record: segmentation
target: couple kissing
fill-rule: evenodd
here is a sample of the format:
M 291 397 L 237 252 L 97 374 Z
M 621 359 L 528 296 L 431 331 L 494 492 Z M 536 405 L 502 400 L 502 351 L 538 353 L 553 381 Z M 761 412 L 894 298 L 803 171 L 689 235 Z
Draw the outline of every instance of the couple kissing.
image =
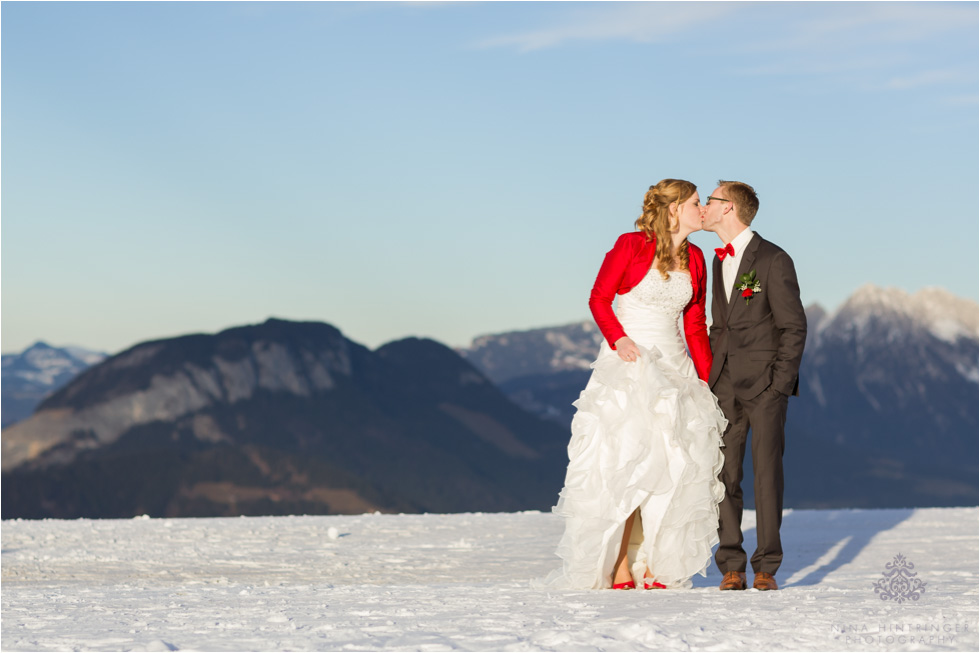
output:
M 754 188 L 742 182 L 722 181 L 703 203 L 693 182 L 666 178 L 647 190 L 635 231 L 621 235 L 603 260 L 588 305 L 604 338 L 590 378 L 575 404 L 566 481 L 553 512 L 565 518 L 565 530 L 556 550 L 563 564 L 545 579 L 546 586 L 574 588 L 659 589 L 690 587 L 694 573 L 706 574 L 713 546 L 723 591 L 747 589 L 746 566 L 751 561 L 754 589 L 774 590 L 783 553 L 779 533 L 782 517 L 784 429 L 789 396 L 798 394 L 798 376 L 807 330 L 794 264 L 788 254 L 750 229 L 760 204 Z M 743 463 L 749 429 L 752 434 L 757 546 L 749 561 L 741 532 Z M 723 244 L 711 258 L 711 329 L 706 328 L 707 265 L 701 249 L 687 241 L 690 234 L 702 229 L 716 233 Z

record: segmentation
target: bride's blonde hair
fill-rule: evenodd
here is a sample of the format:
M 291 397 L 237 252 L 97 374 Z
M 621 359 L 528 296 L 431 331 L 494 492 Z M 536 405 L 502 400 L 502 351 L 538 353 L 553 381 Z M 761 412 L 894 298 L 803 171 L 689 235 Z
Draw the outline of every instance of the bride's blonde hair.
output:
M 686 238 L 673 251 L 671 233 L 675 228 L 671 221 L 670 206 L 675 204 L 675 214 L 680 210 L 680 206 L 696 192 L 696 186 L 687 180 L 664 179 L 650 187 L 644 198 L 642 214 L 635 222 L 636 228 L 644 232 L 648 241 L 656 238 L 656 248 L 657 268 L 664 279 L 668 278 L 667 272 L 673 268 L 676 260 L 681 270 L 688 270 L 689 259 L 688 250 L 688 242 Z

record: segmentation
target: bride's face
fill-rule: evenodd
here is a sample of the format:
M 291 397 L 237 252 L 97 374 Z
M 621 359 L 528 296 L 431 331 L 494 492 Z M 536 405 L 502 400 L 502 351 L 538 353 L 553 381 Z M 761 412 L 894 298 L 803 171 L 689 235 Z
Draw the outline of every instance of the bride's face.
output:
M 696 191 L 693 195 L 680 205 L 676 213 L 678 222 L 677 225 L 680 231 L 688 233 L 701 230 L 702 226 L 703 208 L 700 202 L 699 194 Z

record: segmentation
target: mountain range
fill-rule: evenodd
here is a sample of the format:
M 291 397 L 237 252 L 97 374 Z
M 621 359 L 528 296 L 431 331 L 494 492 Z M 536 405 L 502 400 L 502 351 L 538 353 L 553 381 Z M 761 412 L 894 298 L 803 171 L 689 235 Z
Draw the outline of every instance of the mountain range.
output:
M 2 430 L 2 517 L 51 517 L 210 516 L 252 514 L 501 511 L 549 508 L 561 486 L 567 435 L 560 426 L 523 411 L 458 354 L 435 341 L 409 338 L 371 350 L 351 341 L 329 324 L 270 320 L 263 324 L 235 328 L 213 335 L 194 335 L 143 343 L 95 365 L 43 401 L 33 416 Z
M 913 294 L 868 285 L 858 289 L 841 307 L 831 314 L 818 305 L 807 307 L 808 337 L 801 369 L 800 397 L 790 399 L 785 460 L 787 505 L 802 508 L 976 505 L 978 501 L 978 305 L 933 287 Z M 567 428 L 575 409 L 571 405 L 588 380 L 601 337 L 593 323 L 585 322 L 559 327 L 481 336 L 460 353 L 490 378 L 518 404 Z M 751 506 L 751 482 L 742 484 Z M 746 478 L 751 478 L 751 461 L 747 453 Z
M 78 347 L 54 347 L 41 340 L 18 354 L 2 354 L 2 404 L 0 408 L 3 427 L 29 417 L 40 402 L 51 393 L 68 382 L 84 369 L 105 359 L 107 354 Z
M 312 513 L 505 511 L 550 508 L 563 481 L 572 404 L 587 381 L 601 336 L 592 322 L 484 336 L 456 352 L 432 340 L 409 338 L 370 351 L 324 323 L 271 320 L 261 324 L 144 343 L 94 364 L 41 402 L 33 416 L 2 429 L 2 517 L 58 517 L 203 516 Z M 915 293 L 865 286 L 832 314 L 815 305 L 808 308 L 809 334 L 801 371 L 800 396 L 790 401 L 785 459 L 787 507 L 808 508 L 978 505 L 978 306 L 934 288 Z M 64 356 L 41 342 L 17 358 L 4 356 L 4 417 L 12 378 L 55 381 L 71 374 L 51 362 Z M 752 505 L 752 483 L 744 482 L 748 508 Z M 33 373 L 23 364 L 35 360 Z

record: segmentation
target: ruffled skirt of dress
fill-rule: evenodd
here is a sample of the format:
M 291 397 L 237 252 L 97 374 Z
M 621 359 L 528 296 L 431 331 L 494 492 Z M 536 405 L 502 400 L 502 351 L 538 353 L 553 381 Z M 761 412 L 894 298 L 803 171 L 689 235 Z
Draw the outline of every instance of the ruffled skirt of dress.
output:
M 544 579 L 547 587 L 609 589 L 626 519 L 638 508 L 640 517 L 634 524 L 630 559 L 638 588 L 647 567 L 658 581 L 670 587 L 691 587 L 690 579 L 696 572 L 705 576 L 713 545 L 717 543 L 718 507 L 724 496 L 724 487 L 718 478 L 723 462 L 721 436 L 727 424 L 716 398 L 694 372 L 689 358 L 666 357 L 655 347 L 641 348 L 641 358 L 632 364 L 623 361 L 604 342 L 589 383 L 574 404 L 578 410 L 572 421 L 567 478 L 553 512 L 566 518 L 566 528 L 556 551 L 564 565 Z

